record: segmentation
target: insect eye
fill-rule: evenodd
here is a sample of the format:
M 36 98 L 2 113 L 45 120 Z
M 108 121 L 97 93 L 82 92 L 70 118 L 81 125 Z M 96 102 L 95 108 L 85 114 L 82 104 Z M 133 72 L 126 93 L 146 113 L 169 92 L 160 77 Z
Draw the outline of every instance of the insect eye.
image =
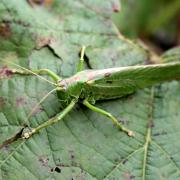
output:
M 61 80 L 58 82 L 58 86 L 63 90 L 66 91 L 67 87 L 67 84 L 65 80 Z

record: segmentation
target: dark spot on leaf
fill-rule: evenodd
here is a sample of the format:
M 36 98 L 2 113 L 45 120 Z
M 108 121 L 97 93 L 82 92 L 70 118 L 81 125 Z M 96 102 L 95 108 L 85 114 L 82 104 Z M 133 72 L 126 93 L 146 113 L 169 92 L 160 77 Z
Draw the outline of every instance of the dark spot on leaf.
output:
M 132 175 L 131 174 L 130 179 L 135 179 L 135 177 L 136 176 Z
M 56 173 L 61 173 L 61 169 L 59 167 L 55 167 L 54 171 L 58 172 Z
M 0 36 L 7 38 L 9 38 L 11 35 L 11 31 L 10 26 L 8 22 L 4 22 L 0 24 Z
M 65 164 L 61 164 L 62 167 L 66 167 L 66 165 Z M 68 165 L 68 167 L 69 167 L 69 166 Z
M 72 153 L 71 158 L 71 159 L 75 159 L 73 158 L 75 157 Z
M 73 160 L 74 160 L 75 156 L 73 151 L 70 150 L 69 152 L 70 154 L 70 159 Z
M 161 133 L 157 133 L 153 134 L 153 136 L 159 136 L 160 134 Z
M 17 97 L 16 100 L 16 105 L 19 106 L 20 106 L 26 103 L 23 97 Z
M 52 168 L 49 170 L 52 172 L 55 170 Z
M 130 122 L 122 118 L 117 120 L 119 121 L 119 122 L 123 124 L 127 123 L 126 124 L 128 125 L 129 123 Z
M 122 164 L 126 164 L 128 161 L 128 159 L 124 159 L 122 162 Z
M 166 135 L 167 133 L 167 132 L 163 130 L 163 131 L 153 134 L 153 136 L 155 136 Z
M 42 166 L 43 166 L 47 167 L 48 165 L 49 158 L 48 158 L 45 156 L 40 156 L 39 159 L 38 159 Z
M 0 79 L 6 77 L 11 77 L 12 73 L 13 74 L 11 70 L 6 67 L 8 66 L 5 66 L 1 68 L 0 71 Z
M 45 110 L 40 106 L 39 106 L 33 111 L 32 116 L 34 116 L 39 113 Z
M 6 152 L 9 152 L 9 145 L 4 145 L 2 149 L 3 150 Z
M 0 107 L 3 107 L 5 104 L 5 99 L 2 97 L 0 97 Z
M 153 121 L 149 121 L 148 126 L 148 128 L 153 128 L 154 126 Z
M 58 163 L 57 165 L 56 163 L 56 166 L 63 167 L 69 167 L 69 165 L 66 165 L 62 163 Z
M 135 176 L 130 174 L 129 172 L 125 173 L 124 174 L 124 179 L 128 180 L 132 180 L 135 179 Z

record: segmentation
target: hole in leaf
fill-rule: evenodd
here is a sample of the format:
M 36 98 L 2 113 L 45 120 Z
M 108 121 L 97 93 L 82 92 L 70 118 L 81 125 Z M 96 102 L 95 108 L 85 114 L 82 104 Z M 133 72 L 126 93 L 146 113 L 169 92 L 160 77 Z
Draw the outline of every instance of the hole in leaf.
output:
M 56 173 L 61 173 L 61 169 L 59 167 L 55 167 L 54 171 L 58 172 Z

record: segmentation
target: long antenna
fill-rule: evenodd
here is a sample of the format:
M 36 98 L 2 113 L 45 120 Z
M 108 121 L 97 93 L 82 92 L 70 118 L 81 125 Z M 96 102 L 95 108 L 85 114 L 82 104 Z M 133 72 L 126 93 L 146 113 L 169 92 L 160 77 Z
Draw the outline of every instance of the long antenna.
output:
M 28 115 L 26 121 L 29 120 L 29 119 L 31 116 L 36 110 L 42 102 L 46 100 L 49 95 L 58 89 L 59 88 L 55 88 L 49 92 L 43 97 L 41 99 L 35 106 Z
M 26 71 L 30 74 L 34 75 L 43 80 L 53 85 L 57 86 L 57 84 L 51 81 L 50 81 L 43 77 L 34 72 L 33 71 L 19 65 L 15 63 L 7 61 L 5 61 L 5 62 L 13 65 L 19 68 L 24 70 L 25 71 Z M 12 70 L 11 69 L 12 73 L 21 74 L 27 74 L 25 72 L 21 72 L 17 70 L 13 69 Z

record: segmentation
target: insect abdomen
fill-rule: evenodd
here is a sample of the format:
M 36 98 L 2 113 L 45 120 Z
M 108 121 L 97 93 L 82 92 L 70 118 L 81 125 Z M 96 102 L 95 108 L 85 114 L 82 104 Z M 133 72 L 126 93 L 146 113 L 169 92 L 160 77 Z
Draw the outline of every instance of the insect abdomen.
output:
M 104 99 L 111 99 L 124 96 L 132 93 L 136 90 L 142 88 L 148 87 L 162 82 L 176 79 L 180 78 L 180 63 L 170 63 L 168 64 L 144 65 L 138 66 L 119 68 L 115 68 L 100 70 L 95 70 L 92 77 L 88 82 L 87 80 L 85 87 L 86 95 L 91 94 L 91 96 L 93 96 L 95 100 Z
M 123 83 L 119 85 L 115 84 L 113 82 L 109 84 L 109 83 L 100 84 L 86 85 L 84 89 L 84 96 L 87 96 L 89 100 L 91 96 L 95 100 L 112 99 L 119 98 L 128 94 L 130 94 L 134 92 L 134 87 L 130 85 L 131 86 L 123 86 Z

